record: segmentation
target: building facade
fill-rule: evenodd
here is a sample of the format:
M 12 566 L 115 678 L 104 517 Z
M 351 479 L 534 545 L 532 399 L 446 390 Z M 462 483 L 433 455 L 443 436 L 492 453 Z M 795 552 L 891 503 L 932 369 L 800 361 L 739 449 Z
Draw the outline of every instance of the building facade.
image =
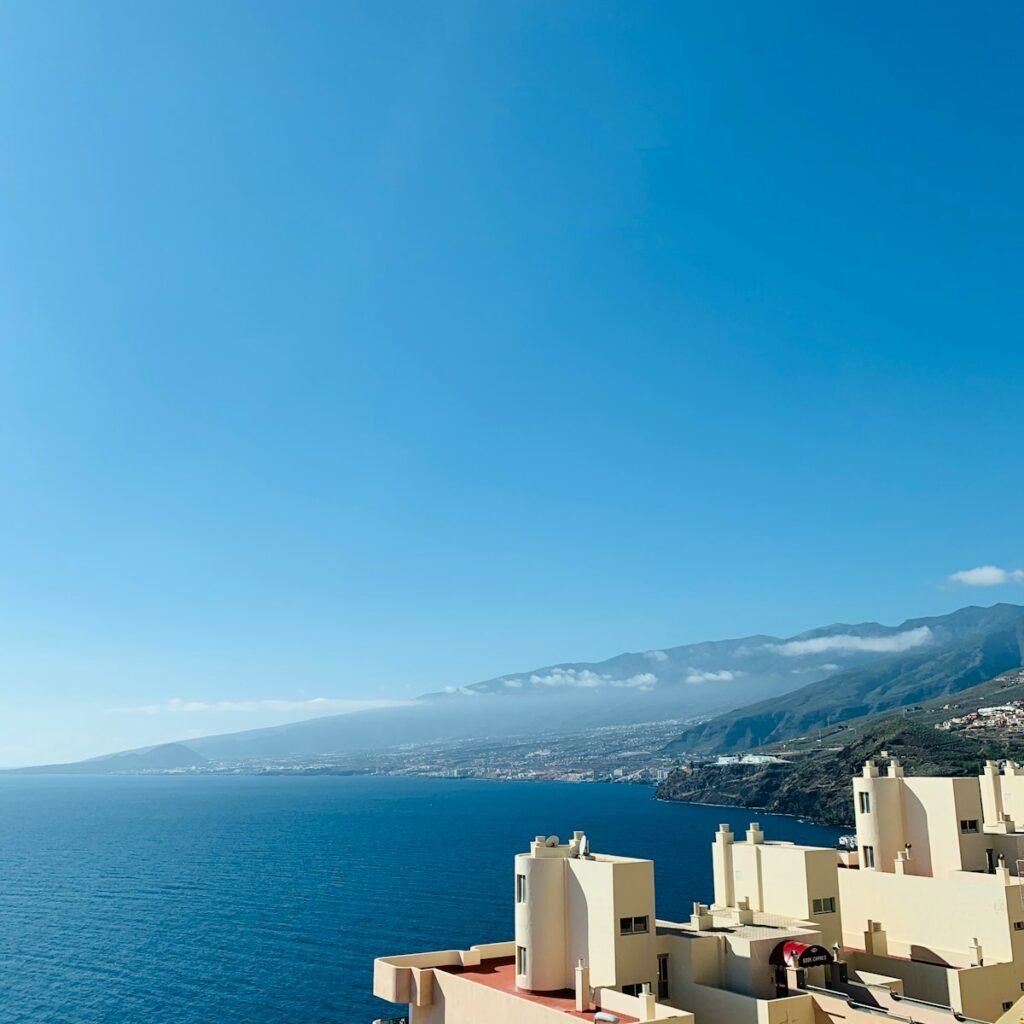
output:
M 979 778 L 909 778 L 895 759 L 883 770 L 872 760 L 852 782 L 858 848 L 838 850 L 768 840 L 755 822 L 742 838 L 721 824 L 712 843 L 714 900 L 695 905 L 688 921 L 674 922 L 656 918 L 653 861 L 591 852 L 588 837 L 579 830 L 564 844 L 555 836 L 537 836 L 513 864 L 514 939 L 454 950 L 380 958 L 375 962 L 374 991 L 380 998 L 408 1006 L 407 1024 L 558 1024 L 568 1017 L 610 1024 L 663 1021 L 685 1024 L 865 1024 L 885 1020 L 937 1024 L 968 1020 L 1024 1024 L 1024 890 L 1018 865 L 1021 840 L 1013 814 L 1024 815 L 1024 773 L 1017 766 L 988 764 Z

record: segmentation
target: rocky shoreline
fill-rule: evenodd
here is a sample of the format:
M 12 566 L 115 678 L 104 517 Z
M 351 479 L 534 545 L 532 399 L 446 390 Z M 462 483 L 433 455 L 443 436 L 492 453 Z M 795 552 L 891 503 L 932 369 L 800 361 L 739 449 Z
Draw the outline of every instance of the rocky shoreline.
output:
M 1022 745 L 1019 741 L 982 739 L 937 730 L 931 725 L 901 716 L 894 716 L 845 733 L 843 745 L 824 745 L 796 751 L 775 750 L 786 759 L 766 764 L 687 764 L 676 769 L 657 787 L 656 796 L 660 800 L 738 807 L 796 816 L 817 823 L 842 827 L 850 827 L 853 816 L 851 778 L 860 772 L 865 760 L 886 755 L 899 757 L 908 774 L 966 776 L 979 773 L 986 759 L 1021 755 Z

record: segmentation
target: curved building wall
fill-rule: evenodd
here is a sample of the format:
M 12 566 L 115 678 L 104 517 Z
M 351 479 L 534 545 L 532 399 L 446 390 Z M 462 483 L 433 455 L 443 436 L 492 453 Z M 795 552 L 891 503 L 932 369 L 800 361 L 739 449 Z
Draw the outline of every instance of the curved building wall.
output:
M 516 945 L 526 950 L 525 974 L 517 973 L 516 986 L 537 992 L 554 991 L 567 987 L 566 948 L 566 874 L 564 857 L 517 855 L 515 862 L 515 874 L 525 876 L 525 900 L 516 903 L 515 912 Z
M 898 777 L 875 777 L 855 777 L 854 784 L 856 823 L 861 869 L 868 869 L 865 860 L 865 848 L 871 848 L 874 853 L 874 869 L 885 872 L 893 872 L 897 852 L 904 849 L 905 837 L 902 794 L 903 779 Z M 867 794 L 869 810 L 862 810 L 861 794 Z

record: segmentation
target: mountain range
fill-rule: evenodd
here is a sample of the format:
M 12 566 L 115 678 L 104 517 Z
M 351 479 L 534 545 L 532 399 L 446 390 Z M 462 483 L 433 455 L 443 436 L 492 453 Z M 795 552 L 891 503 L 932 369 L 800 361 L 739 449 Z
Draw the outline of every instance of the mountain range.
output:
M 621 654 L 601 662 L 561 663 L 427 694 L 404 705 L 320 718 L 279 726 L 200 738 L 156 748 L 142 748 L 79 763 L 76 770 L 126 770 L 137 767 L 185 766 L 210 761 L 297 757 L 464 738 L 500 737 L 535 732 L 575 732 L 604 725 L 680 720 L 682 733 L 670 748 L 681 753 L 728 752 L 798 735 L 812 729 L 961 689 L 1023 664 L 1024 607 L 1002 604 L 990 608 L 968 607 L 943 616 L 913 619 L 896 626 L 836 623 L 784 638 L 762 635 Z M 46 770 L 65 771 L 67 766 L 46 766 Z
M 969 607 L 939 618 L 908 620 L 901 628 L 905 635 L 927 631 L 927 642 L 898 652 L 882 655 L 870 664 L 846 668 L 821 681 L 811 682 L 787 693 L 726 712 L 685 730 L 669 749 L 689 753 L 731 753 L 805 735 L 817 729 L 870 716 L 956 692 L 991 679 L 1024 663 L 1024 607 L 1000 603 L 990 608 Z

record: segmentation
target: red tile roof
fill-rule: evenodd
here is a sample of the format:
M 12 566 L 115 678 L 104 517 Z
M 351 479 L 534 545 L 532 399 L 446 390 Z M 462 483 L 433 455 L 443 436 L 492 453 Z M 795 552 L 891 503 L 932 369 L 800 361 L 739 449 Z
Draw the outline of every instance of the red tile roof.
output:
M 518 998 L 559 1010 L 578 1019 L 593 1021 L 596 1010 L 581 1012 L 575 1011 L 575 993 L 569 989 L 552 992 L 537 993 L 515 988 L 515 960 L 511 957 L 483 961 L 479 966 L 465 967 L 454 966 L 437 968 L 448 973 L 457 974 L 475 982 Z M 614 1011 L 622 1024 L 637 1024 L 638 1018 Z

